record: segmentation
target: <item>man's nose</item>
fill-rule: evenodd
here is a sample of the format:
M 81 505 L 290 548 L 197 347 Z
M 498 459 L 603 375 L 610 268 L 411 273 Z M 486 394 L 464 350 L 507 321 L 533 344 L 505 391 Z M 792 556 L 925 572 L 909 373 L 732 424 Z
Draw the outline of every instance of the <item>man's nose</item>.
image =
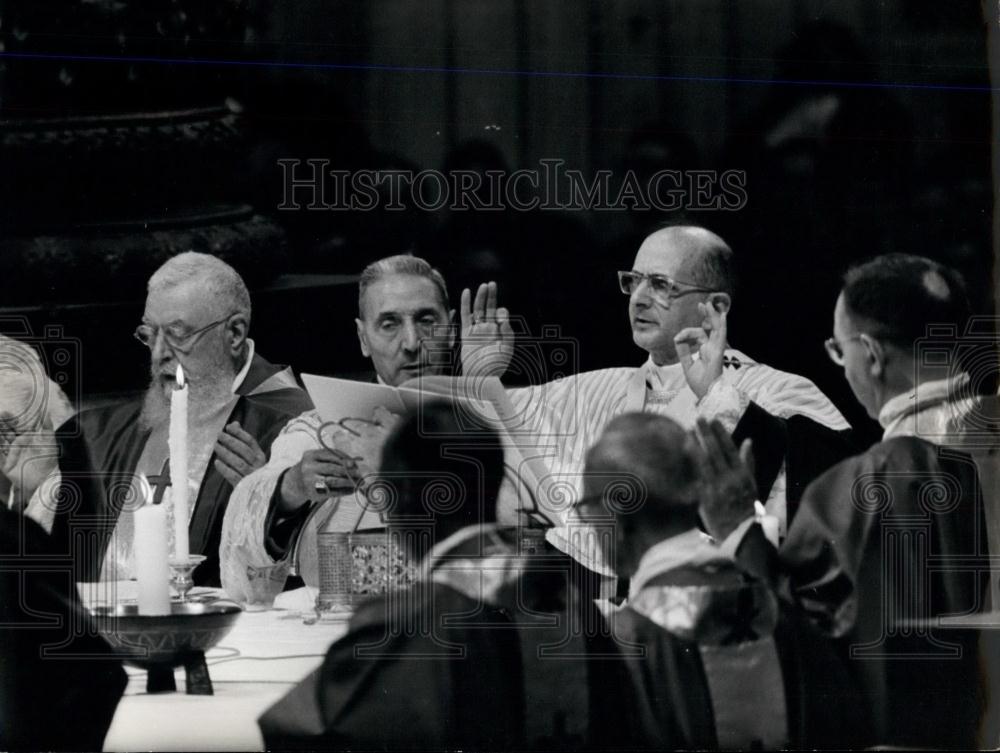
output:
M 418 350 L 421 344 L 422 338 L 420 333 L 414 322 L 408 321 L 404 323 L 402 343 L 402 347 L 409 352 L 414 352 Z
M 641 308 L 646 308 L 650 306 L 652 301 L 649 292 L 648 282 L 642 279 L 633 290 L 630 296 L 630 303 Z
M 171 359 L 174 355 L 172 350 L 166 340 L 163 330 L 157 329 L 154 335 L 154 339 L 151 348 L 151 355 L 153 364 L 161 364 Z

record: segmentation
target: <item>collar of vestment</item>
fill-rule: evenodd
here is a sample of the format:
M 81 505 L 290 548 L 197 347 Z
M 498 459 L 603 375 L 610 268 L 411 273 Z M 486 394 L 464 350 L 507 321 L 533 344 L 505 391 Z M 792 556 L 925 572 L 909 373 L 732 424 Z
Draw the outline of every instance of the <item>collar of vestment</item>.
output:
M 666 540 L 648 550 L 642 559 L 633 580 L 627 606 L 674 635 L 703 644 L 724 645 L 756 640 L 771 635 L 778 620 L 778 600 L 766 583 L 751 580 L 700 531 L 693 529 Z
M 649 548 L 640 559 L 638 566 L 630 581 L 630 593 L 637 594 L 648 581 L 663 573 L 683 566 L 700 564 L 726 558 L 708 535 L 694 527 L 684 532 L 666 539 Z
M 912 389 L 888 400 L 879 411 L 878 420 L 884 431 L 883 440 L 898 436 L 922 436 L 934 442 L 936 437 L 944 438 L 959 429 L 962 417 L 974 400 L 970 398 L 962 398 L 961 393 L 969 386 L 970 378 L 968 374 L 964 374 L 948 379 L 930 380 L 919 383 Z
M 530 603 L 532 596 L 520 592 L 518 585 L 524 575 L 532 555 L 519 553 L 516 529 L 493 524 L 471 526 L 461 529 L 433 547 L 419 565 L 419 580 L 447 586 L 480 603 L 499 605 L 526 597 Z
M 677 406 L 681 412 L 690 412 L 697 401 L 688 384 L 681 363 L 657 365 L 650 354 L 645 363 L 635 371 L 628 387 L 626 403 L 626 409 L 630 411 L 641 411 L 649 404 L 666 404 L 683 395 L 690 402 L 690 406 Z M 743 353 L 733 348 L 726 348 L 723 357 L 723 370 L 722 379 L 728 383 L 732 383 L 743 367 L 755 365 L 755 362 Z M 694 353 L 694 358 L 698 359 L 698 354 Z
M 646 379 L 650 389 L 656 390 L 673 388 L 676 384 L 685 385 L 686 381 L 680 360 L 672 364 L 656 365 L 651 354 L 644 365 Z M 735 371 L 745 365 L 751 365 L 755 363 L 742 352 L 727 346 L 724 352 L 723 359 L 724 373 L 727 368 Z M 693 360 L 699 360 L 700 356 L 696 351 L 693 355 Z
M 251 344 L 251 349 L 246 363 L 241 371 L 242 379 L 239 374 L 234 382 L 234 393 L 241 396 L 257 395 L 284 389 L 298 389 L 299 386 L 290 368 L 282 365 L 272 364 L 255 352 Z

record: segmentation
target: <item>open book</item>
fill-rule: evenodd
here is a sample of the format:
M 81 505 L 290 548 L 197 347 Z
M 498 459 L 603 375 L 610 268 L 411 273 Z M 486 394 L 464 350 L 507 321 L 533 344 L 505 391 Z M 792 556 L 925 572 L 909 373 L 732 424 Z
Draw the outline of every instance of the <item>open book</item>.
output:
M 526 431 L 516 417 L 516 412 L 499 378 L 427 377 L 412 381 L 400 387 L 306 374 L 302 374 L 302 380 L 324 422 L 340 422 L 351 419 L 370 421 L 384 411 L 397 415 L 419 410 L 423 402 L 445 400 L 454 406 L 461 426 L 463 415 L 485 423 L 498 432 L 504 447 L 507 479 L 501 491 L 497 514 L 499 523 L 510 524 L 517 522 L 518 512 L 523 512 L 548 525 L 557 524 L 562 516 L 553 503 L 552 481 L 546 457 L 552 450 Z

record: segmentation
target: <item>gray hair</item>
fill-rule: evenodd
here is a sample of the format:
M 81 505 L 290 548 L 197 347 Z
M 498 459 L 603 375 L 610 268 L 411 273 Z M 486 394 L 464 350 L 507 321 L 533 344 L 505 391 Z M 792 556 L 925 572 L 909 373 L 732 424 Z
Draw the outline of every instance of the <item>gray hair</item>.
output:
M 449 306 L 449 300 L 445 280 L 442 274 L 428 262 L 422 258 L 407 254 L 400 254 L 378 260 L 370 264 L 362 271 L 359 281 L 359 316 L 363 316 L 362 306 L 365 294 L 368 288 L 386 277 L 394 275 L 408 275 L 425 278 L 432 282 L 440 295 L 442 306 L 447 310 Z
M 733 298 L 736 287 L 736 277 L 733 251 L 723 239 L 709 230 L 700 254 L 692 268 L 692 272 L 697 282 L 721 292 L 725 292 Z
M 229 307 L 227 313 L 239 313 L 245 316 L 249 324 L 251 313 L 251 300 L 246 284 L 233 267 L 218 257 L 198 252 L 188 251 L 172 257 L 159 268 L 150 278 L 147 287 L 148 291 L 172 287 L 193 280 L 201 281 L 210 297 Z
M 634 515 L 637 522 L 654 530 L 664 530 L 679 523 L 694 523 L 697 516 L 701 480 L 696 457 L 692 450 L 689 435 L 672 419 L 652 413 L 634 412 L 619 415 L 608 424 L 598 441 L 586 454 L 584 482 L 597 482 L 600 494 L 618 502 L 624 514 Z
M 0 417 L 5 419 L 9 428 L 16 435 L 34 432 L 42 428 L 56 428 L 72 415 L 73 410 L 60 387 L 48 378 L 43 364 L 36 351 L 29 345 L 0 334 Z

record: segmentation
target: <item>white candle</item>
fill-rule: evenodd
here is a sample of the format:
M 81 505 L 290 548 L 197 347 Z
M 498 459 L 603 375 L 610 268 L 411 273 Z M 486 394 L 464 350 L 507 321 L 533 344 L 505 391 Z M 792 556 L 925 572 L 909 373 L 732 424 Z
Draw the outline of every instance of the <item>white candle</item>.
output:
M 188 434 L 188 388 L 185 382 L 183 368 L 178 363 L 176 375 L 176 387 L 171 393 L 170 418 L 168 438 L 170 465 L 171 496 L 174 518 L 174 557 L 185 562 L 189 554 L 188 526 L 189 522 L 187 457 L 188 458 L 187 440 Z
M 170 613 L 167 520 L 164 506 L 152 504 L 150 487 L 145 477 L 140 474 L 138 478 L 143 504 L 134 512 L 134 535 L 133 546 L 138 587 L 138 610 L 141 615 L 161 615 Z

